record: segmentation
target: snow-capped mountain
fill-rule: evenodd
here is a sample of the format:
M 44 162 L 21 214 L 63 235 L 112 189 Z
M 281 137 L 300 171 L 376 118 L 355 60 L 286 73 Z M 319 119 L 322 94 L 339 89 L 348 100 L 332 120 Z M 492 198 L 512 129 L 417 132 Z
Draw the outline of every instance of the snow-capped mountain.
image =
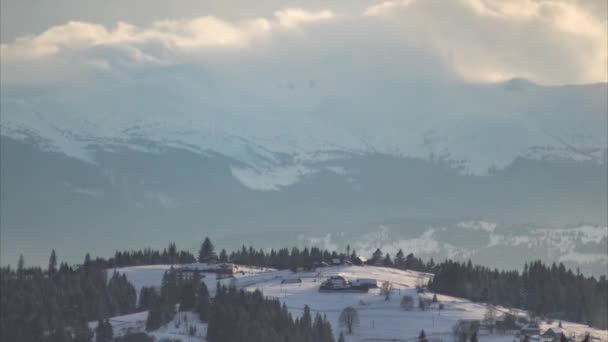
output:
M 277 91 L 283 98 L 259 96 L 272 85 L 264 83 L 255 89 L 240 86 L 233 92 L 218 88 L 209 80 L 190 82 L 177 71 L 177 76 L 164 74 L 135 77 L 109 89 L 87 86 L 82 89 L 39 90 L 25 89 L 4 89 L 2 97 L 2 135 L 16 138 L 34 137 L 44 148 L 94 163 L 94 151 L 126 148 L 143 151 L 158 151 L 167 148 L 180 148 L 204 154 L 220 154 L 239 162 L 232 173 L 247 186 L 258 189 L 271 189 L 292 184 L 316 170 L 310 164 L 331 159 L 336 152 L 363 154 L 379 152 L 397 156 L 427 158 L 434 156 L 458 161 L 467 173 L 484 174 L 491 168 L 503 168 L 520 156 L 536 158 L 553 157 L 606 162 L 606 84 L 582 86 L 542 87 L 521 79 L 494 85 L 445 84 L 439 87 L 408 83 L 376 86 L 378 93 L 350 97 L 326 95 L 332 93 L 311 79 L 307 84 L 289 83 L 290 87 Z M 226 99 L 226 93 L 235 94 Z
M 310 237 L 346 231 L 358 234 L 378 227 L 378 221 L 448 219 L 456 222 L 478 218 L 507 225 L 566 227 L 585 222 L 601 227 L 606 226 L 606 84 L 546 87 L 520 80 L 490 85 L 454 83 L 432 84 L 398 81 L 354 87 L 348 97 L 330 80 L 297 80 L 285 82 L 272 77 L 255 84 L 214 82 L 214 77 L 197 69 L 170 68 L 103 83 L 116 85 L 103 87 L 87 84 L 77 87 L 3 87 L 1 97 L 2 199 L 3 259 L 9 262 L 22 252 L 44 260 L 49 252 L 38 247 L 69 243 L 61 237 L 76 231 L 97 240 L 73 251 L 75 257 L 106 243 L 117 248 L 135 243 L 164 244 L 169 234 L 187 245 L 209 233 L 227 245 L 263 233 L 280 242 L 293 241 L 294 232 L 306 231 Z M 40 236 L 40 243 L 8 243 L 25 239 L 26 234 Z M 116 242 L 107 231 L 123 231 L 128 227 L 128 235 Z M 27 252 L 10 248 L 15 245 L 32 247 Z M 407 232 L 414 228 L 402 225 L 394 229 Z

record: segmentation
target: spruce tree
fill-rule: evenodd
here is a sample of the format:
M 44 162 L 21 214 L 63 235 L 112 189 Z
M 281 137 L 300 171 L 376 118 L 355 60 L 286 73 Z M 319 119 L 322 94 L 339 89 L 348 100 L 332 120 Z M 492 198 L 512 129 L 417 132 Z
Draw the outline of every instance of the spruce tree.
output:
M 53 249 L 50 256 L 49 261 L 48 270 L 48 274 L 49 276 L 53 276 L 56 273 L 57 269 L 57 259 L 55 250 Z
M 227 253 L 225 249 L 222 249 L 219 256 L 219 261 L 223 263 L 227 262 L 228 261 L 228 257 Z
M 179 311 L 190 311 L 194 308 L 196 296 L 194 286 L 191 282 L 187 282 L 189 283 L 184 284 L 181 290 L 180 297 L 180 302 Z
M 211 308 L 210 298 L 208 290 L 206 284 L 203 282 L 201 282 L 198 289 L 197 304 L 197 311 L 199 315 L 200 320 L 204 322 L 208 322 L 210 314 Z
M 421 342 L 427 342 L 427 340 L 426 335 L 424 330 L 421 330 L 419 334 L 418 341 Z
M 215 258 L 214 246 L 213 245 L 208 237 L 206 237 L 200 247 L 199 252 L 198 261 L 201 262 L 208 262 Z
M 17 271 L 20 276 L 22 276 L 24 270 L 25 264 L 25 263 L 24 259 L 23 254 L 20 254 L 18 261 Z
M 301 323 L 304 328 L 304 329 L 308 329 L 312 327 L 312 318 L 309 306 L 307 305 L 305 305 L 303 315 L 301 319 Z
M 378 249 L 373 253 L 371 260 L 372 264 L 374 264 L 383 258 L 383 254 L 380 248 L 376 248 Z

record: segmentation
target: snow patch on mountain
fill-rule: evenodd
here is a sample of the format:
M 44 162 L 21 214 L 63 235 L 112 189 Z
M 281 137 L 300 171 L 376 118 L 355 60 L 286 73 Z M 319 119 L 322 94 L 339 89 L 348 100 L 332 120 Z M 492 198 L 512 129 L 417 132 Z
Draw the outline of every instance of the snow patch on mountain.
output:
M 302 166 L 287 166 L 285 167 L 278 167 L 261 170 L 250 167 L 245 168 L 231 167 L 231 173 L 237 180 L 247 187 L 254 190 L 269 191 L 278 190 L 282 187 L 288 186 L 298 182 L 303 177 L 314 172 L 311 170 Z
M 596 253 L 588 254 L 590 253 L 570 252 L 569 253 L 562 255 L 558 257 L 558 261 L 563 262 L 573 262 L 579 264 L 588 264 L 598 262 L 608 264 L 608 255 L 604 254 Z
M 102 198 L 105 196 L 105 192 L 103 188 L 80 187 L 80 186 L 75 185 L 68 182 L 64 182 L 64 186 L 66 190 L 66 191 L 70 192 L 84 196 L 96 198 Z
M 608 265 L 608 256 L 601 247 L 608 239 L 608 227 L 604 226 L 583 225 L 563 228 L 555 227 L 530 228 L 523 231 L 482 220 L 460 221 L 448 226 L 429 226 L 418 234 L 409 234 L 406 230 L 386 225 L 378 225 L 368 232 L 360 235 L 355 235 L 351 233 L 329 234 L 319 237 L 310 237 L 300 236 L 299 241 L 304 241 L 303 246 L 312 245 L 334 249 L 344 248 L 348 243 L 360 255 L 371 256 L 378 247 L 384 252 L 393 255 L 400 249 L 406 253 L 411 253 L 424 258 L 448 258 L 458 260 L 474 259 L 496 249 L 521 250 L 522 257 L 521 266 L 518 262 L 511 267 L 520 267 L 531 258 L 539 258 L 582 265 L 587 264 L 601 264 Z M 486 263 L 490 261 L 485 257 L 476 261 Z

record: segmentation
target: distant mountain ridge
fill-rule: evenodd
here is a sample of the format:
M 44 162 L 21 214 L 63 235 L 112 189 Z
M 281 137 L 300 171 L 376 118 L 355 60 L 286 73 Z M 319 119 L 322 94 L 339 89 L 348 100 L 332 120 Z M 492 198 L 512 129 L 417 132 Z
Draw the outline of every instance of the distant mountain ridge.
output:
M 310 237 L 346 232 L 361 236 L 389 219 L 459 221 L 478 219 L 507 226 L 522 225 L 561 228 L 587 223 L 600 227 L 607 226 L 606 84 L 578 86 L 544 87 L 520 80 L 492 85 L 447 84 L 430 89 L 426 84 L 398 84 L 379 95 L 347 98 L 325 95 L 320 81 L 313 89 L 283 89 L 285 99 L 273 105 L 254 97 L 254 90 L 240 86 L 232 98 L 222 97 L 207 84 L 155 83 L 152 87 L 148 78 L 130 80 L 107 90 L 84 85 L 83 89 L 2 89 L 0 188 L 3 262 L 14 262 L 21 251 L 44 264 L 49 246 L 83 244 L 71 256 L 76 259 L 86 251 L 105 251 L 109 245 L 119 248 L 141 244 L 155 246 L 170 240 L 187 245 L 209 233 L 228 247 L 248 237 L 267 236 L 257 244 L 290 242 L 299 231 Z M 429 224 L 391 226 L 392 230 L 403 234 L 428 229 Z M 148 76 L 163 79 L 164 74 Z

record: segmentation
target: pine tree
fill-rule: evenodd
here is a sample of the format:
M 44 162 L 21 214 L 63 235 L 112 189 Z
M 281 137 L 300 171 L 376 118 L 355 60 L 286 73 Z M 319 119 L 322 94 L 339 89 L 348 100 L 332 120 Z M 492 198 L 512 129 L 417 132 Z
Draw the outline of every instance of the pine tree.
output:
M 382 259 L 383 255 L 382 250 L 381 252 L 380 248 L 376 248 L 378 249 L 373 253 L 371 260 L 372 264 L 374 264 L 380 260 Z
M 470 338 L 470 342 L 477 342 L 478 340 L 477 333 L 478 332 L 474 331 L 471 336 Z
M 199 252 L 198 261 L 201 262 L 208 262 L 212 261 L 215 257 L 214 247 L 212 243 L 208 237 L 206 237 L 204 241 L 201 245 Z
M 160 328 L 162 324 L 161 299 L 160 298 L 156 298 L 151 304 L 149 310 L 146 322 L 146 331 L 152 331 L 156 330 Z
M 393 265 L 393 262 L 391 258 L 389 253 L 386 253 L 386 254 L 383 261 L 384 266 L 389 267 Z
M 89 253 L 86 253 L 83 266 L 84 266 L 85 269 L 90 267 L 91 265 L 91 257 Z
M 25 264 L 25 263 L 24 259 L 23 254 L 20 254 L 18 261 L 17 271 L 20 276 L 22 275 L 24 270 Z
M 56 273 L 57 269 L 57 259 L 55 250 L 53 249 L 50 256 L 49 261 L 48 270 L 48 274 L 49 276 L 53 276 Z
M 359 319 L 357 310 L 354 308 L 349 306 L 342 311 L 339 317 L 339 321 L 340 325 L 346 328 L 348 334 L 352 334 L 355 327 L 359 325 Z
M 419 333 L 418 341 L 421 342 L 427 342 L 427 340 L 426 335 L 424 330 L 421 330 L 420 335 Z
M 301 319 L 301 323 L 304 328 L 307 329 L 311 327 L 312 327 L 312 318 L 309 306 L 307 305 L 305 305 L 303 315 Z
M 395 257 L 395 265 L 399 268 L 405 267 L 404 266 L 405 263 L 404 254 L 402 250 L 402 249 L 399 249 Z
M 219 256 L 219 261 L 223 263 L 227 262 L 228 261 L 228 257 L 227 253 L 225 249 L 222 249 Z
M 206 284 L 203 282 L 201 282 L 198 289 L 197 304 L 197 312 L 199 313 L 199 317 L 201 321 L 206 322 L 210 319 L 209 318 L 211 307 L 210 299 L 208 290 Z
M 196 296 L 194 286 L 190 281 L 182 286 L 180 297 L 180 302 L 179 311 L 190 311 L 194 308 L 195 304 Z
M 113 339 L 113 328 L 110 322 L 109 323 L 109 319 L 106 319 L 105 322 L 105 335 L 107 339 L 108 342 L 112 341 Z
M 103 320 L 99 318 L 98 323 L 96 330 L 96 336 L 95 341 L 98 342 L 111 342 L 113 338 L 113 329 L 111 324 L 108 319 Z

